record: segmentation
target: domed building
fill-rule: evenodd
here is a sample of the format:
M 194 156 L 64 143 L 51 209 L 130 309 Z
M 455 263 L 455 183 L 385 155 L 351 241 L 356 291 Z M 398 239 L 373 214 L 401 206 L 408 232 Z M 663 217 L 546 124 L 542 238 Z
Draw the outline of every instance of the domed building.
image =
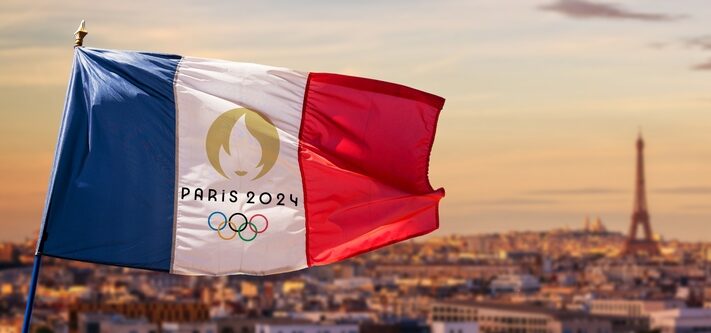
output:
M 601 220 L 600 217 L 596 217 L 595 221 L 591 223 L 589 217 L 586 217 L 584 224 L 584 231 L 587 233 L 606 233 L 607 231 L 606 227 L 605 226 Z

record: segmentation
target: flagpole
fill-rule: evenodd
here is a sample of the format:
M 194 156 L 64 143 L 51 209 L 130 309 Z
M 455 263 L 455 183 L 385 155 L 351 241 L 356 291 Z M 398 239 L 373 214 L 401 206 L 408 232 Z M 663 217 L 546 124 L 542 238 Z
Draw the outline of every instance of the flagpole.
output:
M 41 264 L 42 255 L 38 252 L 41 246 L 38 246 L 38 249 L 34 257 L 34 261 L 27 298 L 25 313 L 23 321 L 22 333 L 29 333 L 34 302 Z M 83 39 L 88 33 L 85 26 L 85 21 L 82 20 L 77 30 L 74 34 L 75 38 L 74 44 L 74 48 L 83 46 Z M 42 243 L 42 238 L 37 241 Z M 44 233 L 40 232 L 40 237 Z
M 41 258 L 42 258 L 40 254 L 36 254 L 34 258 L 34 262 L 33 267 L 28 293 L 26 308 L 25 313 L 23 324 L 22 333 L 28 333 L 30 328 L 30 324 L 37 283 L 38 279 L 41 262 Z

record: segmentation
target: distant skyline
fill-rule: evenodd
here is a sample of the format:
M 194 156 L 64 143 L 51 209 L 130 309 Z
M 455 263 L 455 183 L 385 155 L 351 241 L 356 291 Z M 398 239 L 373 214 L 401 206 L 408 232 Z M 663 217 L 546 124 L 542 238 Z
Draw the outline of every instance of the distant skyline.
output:
M 163 0 L 148 2 L 68 2 L 7 0 L 0 3 L 0 229 L 0 240 L 22 240 L 39 227 L 72 56 L 73 33 L 81 19 L 86 19 L 89 32 L 84 44 L 90 47 L 143 50 L 275 65 L 304 70 L 350 74 L 401 83 L 447 98 L 439 123 L 430 169 L 431 183 L 448 191 L 441 204 L 441 230 L 434 235 L 581 227 L 586 216 L 600 217 L 610 230 L 626 232 L 632 211 L 635 163 L 634 145 L 640 126 L 645 138 L 648 200 L 653 230 L 667 238 L 711 241 L 711 15 L 711 6 L 704 0 L 663 1 L 659 0 L 523 0 L 505 4 L 483 0 L 425 1 L 294 2 L 278 0 L 256 2 Z

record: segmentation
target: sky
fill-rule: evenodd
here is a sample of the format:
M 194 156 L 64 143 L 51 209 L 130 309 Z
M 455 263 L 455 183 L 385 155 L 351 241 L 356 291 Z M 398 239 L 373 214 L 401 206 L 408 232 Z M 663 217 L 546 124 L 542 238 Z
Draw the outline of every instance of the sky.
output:
M 624 232 L 629 225 L 634 189 L 634 143 L 640 128 L 646 141 L 648 198 L 653 228 L 665 238 L 711 242 L 711 8 L 705 0 L 520 0 L 507 2 L 484 0 L 440 1 L 181 1 L 39 1 L 3 0 L 0 7 L 0 241 L 18 241 L 35 235 L 39 227 L 73 53 L 73 32 L 83 18 L 89 31 L 84 43 L 91 47 L 152 51 L 274 65 L 304 70 L 349 74 L 400 83 L 446 97 L 429 168 L 432 185 L 446 188 L 447 195 L 441 202 L 441 228 L 434 235 L 463 234 L 581 227 L 585 216 L 600 217 L 609 229 Z

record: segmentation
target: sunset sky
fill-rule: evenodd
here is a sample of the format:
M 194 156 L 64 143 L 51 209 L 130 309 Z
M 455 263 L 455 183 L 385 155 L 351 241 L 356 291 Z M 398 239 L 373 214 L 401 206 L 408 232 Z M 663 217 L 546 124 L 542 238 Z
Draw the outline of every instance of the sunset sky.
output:
M 707 0 L 586 0 L 338 1 L 93 1 L 3 0 L 0 4 L 0 231 L 0 240 L 19 240 L 33 236 L 39 226 L 73 52 L 73 33 L 81 19 L 86 19 L 89 32 L 84 44 L 93 47 L 152 51 L 274 65 L 304 70 L 350 74 L 400 83 L 443 96 L 448 100 L 441 115 L 430 168 L 431 183 L 447 190 L 441 209 L 441 235 L 516 230 L 540 230 L 567 226 L 580 227 L 586 215 L 600 216 L 609 229 L 626 231 L 631 211 L 634 180 L 634 141 L 641 127 L 647 143 L 648 195 L 653 228 L 666 238 L 711 241 L 711 8 Z

